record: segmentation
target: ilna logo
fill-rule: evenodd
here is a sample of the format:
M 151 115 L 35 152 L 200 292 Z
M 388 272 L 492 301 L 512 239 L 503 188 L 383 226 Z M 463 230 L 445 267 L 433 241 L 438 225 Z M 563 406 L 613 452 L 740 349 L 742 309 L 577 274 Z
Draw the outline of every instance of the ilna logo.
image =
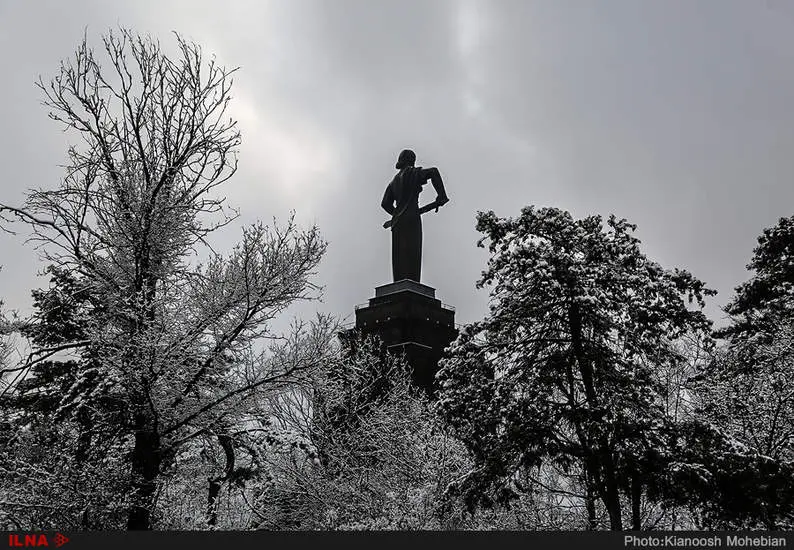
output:
M 53 546 L 58 548 L 70 541 L 67 537 L 59 533 L 57 533 L 48 539 L 47 535 L 39 533 L 35 534 L 9 534 L 8 544 L 10 548 L 33 547 L 48 547 Z

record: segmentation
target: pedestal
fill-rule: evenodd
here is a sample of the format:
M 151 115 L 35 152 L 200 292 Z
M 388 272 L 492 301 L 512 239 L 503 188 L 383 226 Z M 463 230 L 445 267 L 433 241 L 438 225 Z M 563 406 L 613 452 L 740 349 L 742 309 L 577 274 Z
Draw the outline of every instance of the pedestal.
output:
M 458 335 L 454 320 L 455 310 L 435 298 L 435 289 L 414 281 L 406 279 L 375 288 L 375 296 L 365 305 L 356 307 L 356 319 L 355 330 L 365 335 L 373 334 L 379 336 L 389 351 L 399 353 L 403 351 L 412 370 L 412 381 L 417 386 L 433 394 L 434 377 L 438 370 L 438 363 L 444 349 Z

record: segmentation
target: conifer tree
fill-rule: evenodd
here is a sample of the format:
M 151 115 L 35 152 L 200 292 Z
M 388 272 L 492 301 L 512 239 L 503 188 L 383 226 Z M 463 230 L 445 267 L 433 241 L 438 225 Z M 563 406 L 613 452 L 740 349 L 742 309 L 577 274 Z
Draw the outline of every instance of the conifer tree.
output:
M 478 214 L 477 224 L 491 255 L 478 287 L 490 287 L 490 312 L 483 320 L 466 326 L 452 346 L 439 374 L 441 389 L 439 408 L 474 455 L 476 466 L 459 488 L 474 504 L 508 498 L 516 492 L 517 474 L 550 462 L 571 472 L 581 472 L 588 502 L 599 501 L 606 508 L 612 529 L 623 529 L 622 503 L 625 496 L 631 504 L 633 528 L 640 529 L 639 507 L 649 475 L 659 469 L 671 423 L 661 407 L 665 390 L 658 377 L 658 369 L 681 359 L 676 343 L 680 338 L 696 334 L 706 339 L 711 325 L 702 312 L 704 297 L 714 293 L 690 273 L 680 270 L 667 270 L 644 256 L 633 233 L 635 226 L 612 215 L 605 223 L 599 215 L 577 220 L 560 209 L 526 207 L 517 218 L 500 219 L 492 212 Z

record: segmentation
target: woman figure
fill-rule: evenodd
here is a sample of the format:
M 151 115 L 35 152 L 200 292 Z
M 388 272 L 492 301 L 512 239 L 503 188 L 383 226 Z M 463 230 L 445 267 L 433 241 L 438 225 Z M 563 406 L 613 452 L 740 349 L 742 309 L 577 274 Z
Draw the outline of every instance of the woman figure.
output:
M 423 186 L 430 180 L 437 194 L 435 203 L 437 208 L 449 202 L 438 168 L 432 167 L 427 169 L 415 166 L 416 156 L 414 152 L 406 149 L 401 152 L 395 167 L 400 171 L 386 188 L 381 205 L 392 217 L 392 265 L 394 282 L 404 279 L 420 282 L 421 267 L 422 233 L 421 215 L 419 209 L 418 198 Z

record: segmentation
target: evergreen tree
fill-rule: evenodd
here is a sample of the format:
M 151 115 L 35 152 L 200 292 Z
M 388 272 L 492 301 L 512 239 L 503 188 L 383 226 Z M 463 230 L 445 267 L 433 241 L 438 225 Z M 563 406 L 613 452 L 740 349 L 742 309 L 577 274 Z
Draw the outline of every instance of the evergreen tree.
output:
M 623 528 L 621 497 L 627 495 L 631 503 L 633 528 L 640 529 L 640 504 L 647 479 L 662 467 L 671 422 L 663 410 L 665 388 L 658 378 L 658 369 L 682 359 L 675 342 L 694 333 L 706 339 L 711 325 L 700 309 L 712 291 L 685 270 L 666 270 L 642 255 L 632 224 L 612 216 L 604 223 L 599 215 L 576 220 L 560 209 L 526 207 L 516 219 L 500 219 L 492 212 L 478 214 L 477 227 L 485 236 L 491 256 L 478 286 L 491 286 L 490 312 L 485 319 L 463 328 L 439 374 L 441 389 L 439 407 L 473 454 L 476 466 L 460 487 L 473 504 L 509 499 L 517 491 L 515 481 L 522 470 L 551 462 L 570 472 L 581 472 L 592 528 L 595 517 L 594 501 L 600 501 L 607 510 L 612 530 Z
M 736 343 L 743 341 L 751 343 L 757 340 L 762 342 L 768 340 L 775 332 L 780 322 L 790 322 L 794 317 L 794 216 L 786 218 L 781 218 L 774 227 L 765 229 L 758 238 L 758 246 L 754 249 L 752 259 L 747 268 L 755 271 L 753 276 L 736 288 L 735 296 L 725 308 L 731 319 L 731 325 L 717 332 L 718 336 L 729 338 Z
M 794 519 L 794 486 L 790 481 L 794 463 L 794 217 L 780 219 L 776 225 L 763 231 L 748 268 L 756 273 L 736 289 L 736 294 L 724 310 L 730 315 L 730 324 L 715 333 L 726 339 L 714 357 L 697 378 L 695 386 L 699 415 L 714 426 L 709 445 L 699 445 L 706 453 L 699 459 L 691 457 L 712 482 L 710 490 L 720 502 L 704 507 L 703 519 L 724 528 L 742 527 L 775 529 L 792 526 Z

